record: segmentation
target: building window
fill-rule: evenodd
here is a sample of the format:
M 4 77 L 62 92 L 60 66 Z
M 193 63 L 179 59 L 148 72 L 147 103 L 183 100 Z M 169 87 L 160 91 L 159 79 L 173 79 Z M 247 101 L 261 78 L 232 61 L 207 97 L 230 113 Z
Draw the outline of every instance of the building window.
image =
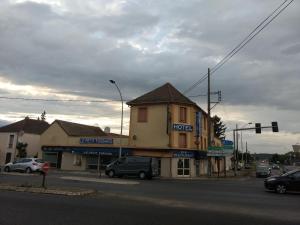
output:
M 9 143 L 8 147 L 11 148 L 13 147 L 14 137 L 14 135 L 10 135 L 9 138 Z
M 205 137 L 204 140 L 204 149 L 207 149 L 207 141 Z
M 186 123 L 187 121 L 187 108 L 185 107 L 180 107 L 179 114 L 179 122 Z
M 138 108 L 138 122 L 147 122 L 147 108 L 145 107 L 140 107 L 142 108 Z
M 208 129 L 207 128 L 207 119 L 208 118 L 204 117 L 204 130 Z
M 180 133 L 179 136 L 179 147 L 182 148 L 186 148 L 187 146 L 187 137 L 186 133 Z

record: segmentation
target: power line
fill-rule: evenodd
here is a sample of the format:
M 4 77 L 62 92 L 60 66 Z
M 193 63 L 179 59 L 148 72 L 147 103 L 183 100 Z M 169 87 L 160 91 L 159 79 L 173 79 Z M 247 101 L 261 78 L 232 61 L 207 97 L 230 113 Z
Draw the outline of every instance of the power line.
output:
M 121 100 L 88 100 L 70 99 L 52 99 L 34 98 L 30 98 L 16 97 L 12 97 L 0 96 L 0 99 L 16 100 L 33 101 L 38 101 L 55 102 L 75 102 L 92 103 L 102 103 L 117 102 Z M 127 101 L 129 100 L 125 100 L 123 101 Z
M 277 12 L 285 3 L 289 1 L 289 0 L 286 0 L 282 3 L 268 16 L 248 35 L 231 51 L 220 61 L 212 68 L 212 72 L 210 73 L 214 73 L 216 71 L 228 61 L 256 36 L 280 14 L 295 0 L 292 0 L 286 5 L 278 12 Z M 205 73 L 201 78 L 185 91 L 183 93 L 185 94 L 193 89 L 201 83 L 207 78 L 208 74 L 209 73 Z M 259 28 L 264 24 L 265 24 L 260 30 Z M 270 20 L 266 23 L 264 23 L 268 20 Z M 276 14 L 275 15 L 275 16 L 272 15 Z

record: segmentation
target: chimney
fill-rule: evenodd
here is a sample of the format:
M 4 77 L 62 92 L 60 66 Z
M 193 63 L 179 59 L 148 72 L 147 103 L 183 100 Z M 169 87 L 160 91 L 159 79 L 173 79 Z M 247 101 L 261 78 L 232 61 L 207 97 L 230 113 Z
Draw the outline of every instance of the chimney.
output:
M 104 130 L 105 133 L 110 133 L 110 127 L 105 127 Z

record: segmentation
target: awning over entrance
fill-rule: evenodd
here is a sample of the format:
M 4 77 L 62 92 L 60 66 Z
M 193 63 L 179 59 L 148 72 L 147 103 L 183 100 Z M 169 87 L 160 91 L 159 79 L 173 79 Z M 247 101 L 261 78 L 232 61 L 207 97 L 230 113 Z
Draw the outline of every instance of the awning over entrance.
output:
M 118 156 L 119 152 L 119 148 L 113 147 L 115 148 L 103 147 L 82 147 L 62 146 L 42 146 L 42 151 L 47 152 L 65 152 L 81 154 L 88 155 L 96 155 L 100 154 L 101 155 L 105 155 Z M 132 149 L 128 148 L 122 148 L 122 155 L 130 155 L 132 151 Z

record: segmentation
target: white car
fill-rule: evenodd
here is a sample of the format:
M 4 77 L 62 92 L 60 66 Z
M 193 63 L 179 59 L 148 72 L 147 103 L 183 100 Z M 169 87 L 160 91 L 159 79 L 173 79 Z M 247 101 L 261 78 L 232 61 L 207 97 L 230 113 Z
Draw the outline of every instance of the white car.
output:
M 42 166 L 43 166 L 45 162 L 41 159 L 35 158 L 23 158 L 16 160 L 13 162 L 7 163 L 4 167 L 4 172 L 17 171 L 29 173 L 34 172 L 41 172 L 42 170 Z

